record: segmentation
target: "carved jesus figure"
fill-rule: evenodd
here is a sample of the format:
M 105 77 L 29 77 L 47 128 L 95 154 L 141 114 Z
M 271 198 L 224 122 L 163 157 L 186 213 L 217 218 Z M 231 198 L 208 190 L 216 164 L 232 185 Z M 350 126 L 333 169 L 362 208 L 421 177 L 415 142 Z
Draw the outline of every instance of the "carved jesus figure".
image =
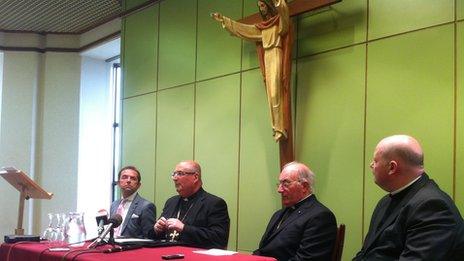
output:
M 218 13 L 213 13 L 212 18 L 222 23 L 222 27 L 226 29 L 233 35 L 243 39 L 256 42 L 258 57 L 265 84 L 275 140 L 279 141 L 287 138 L 287 130 L 285 129 L 283 116 L 282 93 L 290 87 L 292 35 L 292 28 L 287 4 L 285 0 L 258 0 L 257 3 L 263 22 L 251 25 L 240 23 Z

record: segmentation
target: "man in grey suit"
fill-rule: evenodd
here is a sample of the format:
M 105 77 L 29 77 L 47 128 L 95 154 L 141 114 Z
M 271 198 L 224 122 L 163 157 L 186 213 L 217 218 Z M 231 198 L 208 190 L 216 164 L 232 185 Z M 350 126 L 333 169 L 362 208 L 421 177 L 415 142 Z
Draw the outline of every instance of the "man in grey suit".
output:
M 379 142 L 375 150 L 373 160 L 370 166 L 374 175 L 375 183 L 389 193 L 381 199 L 374 210 L 369 229 L 362 248 L 353 260 L 464 260 L 464 222 L 452 199 L 444 192 L 438 186 L 434 181 L 430 179 L 424 171 L 422 149 L 418 141 L 412 137 L 405 135 L 396 135 L 385 138 Z
M 297 162 L 292 162 L 285 165 L 279 177 L 279 181 L 277 191 L 281 194 L 282 204 L 286 207 L 277 212 L 273 215 L 259 244 L 259 248 L 253 252 L 254 255 L 268 256 L 276 258 L 280 261 L 317 260 L 331 260 L 332 253 L 335 243 L 337 228 L 336 220 L 334 214 L 326 207 L 318 201 L 313 193 L 314 175 L 310 169 L 304 164 Z
M 134 238 L 147 238 L 149 231 L 153 229 L 156 213 L 156 208 L 153 203 L 141 197 L 137 192 L 141 185 L 141 176 L 139 170 L 133 166 L 126 166 L 119 171 L 118 176 L 118 185 L 120 188 L 122 198 L 113 202 L 110 211 L 111 216 L 117 213 L 121 215 L 123 219 L 122 225 L 115 229 L 115 236 L 118 236 Z

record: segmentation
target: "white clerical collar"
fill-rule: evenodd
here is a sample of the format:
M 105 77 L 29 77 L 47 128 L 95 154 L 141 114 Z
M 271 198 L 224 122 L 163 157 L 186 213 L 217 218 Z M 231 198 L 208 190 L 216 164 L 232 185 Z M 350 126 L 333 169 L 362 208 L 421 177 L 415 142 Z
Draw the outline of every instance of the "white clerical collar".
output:
M 125 199 L 126 202 L 132 202 L 137 194 L 137 192 L 134 192 L 134 193 L 127 197 L 128 198 L 121 197 L 121 200 Z
M 420 175 L 409 183 L 402 187 L 390 193 L 390 195 L 394 195 L 397 194 L 410 186 L 415 182 L 421 177 L 423 176 L 421 175 Z
M 313 194 L 311 193 L 305 197 L 298 202 L 291 206 L 290 208 L 294 208 L 293 209 L 300 204 L 300 202 L 304 201 L 305 200 L 311 196 Z
M 308 198 L 313 194 L 311 193 L 309 194 L 298 202 L 297 205 L 300 201 L 301 202 Z

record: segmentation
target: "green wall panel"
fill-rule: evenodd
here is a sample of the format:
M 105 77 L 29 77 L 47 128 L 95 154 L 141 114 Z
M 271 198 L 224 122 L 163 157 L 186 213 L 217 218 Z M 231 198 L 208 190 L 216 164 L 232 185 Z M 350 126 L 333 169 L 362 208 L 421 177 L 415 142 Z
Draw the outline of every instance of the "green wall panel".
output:
M 244 70 L 248 70 L 253 68 L 257 68 L 259 65 L 258 57 L 256 54 L 256 44 L 251 42 L 246 41 L 242 41 L 243 45 L 242 52 L 242 69 Z
M 458 207 L 460 208 L 461 214 L 464 214 L 464 92 L 464 76 L 464 50 L 463 52 L 464 44 L 464 22 L 460 22 L 457 26 L 457 71 L 457 119 L 456 134 L 457 138 L 456 143 L 456 185 L 455 200 Z
M 257 248 L 262 235 L 273 213 L 281 207 L 280 196 L 276 190 L 276 184 L 280 173 L 278 144 L 274 142 L 272 135 L 272 131 L 265 90 L 263 85 L 261 73 L 257 68 L 255 70 L 244 72 L 242 78 L 241 126 L 240 149 L 239 188 L 238 233 L 238 249 L 242 251 L 251 251 Z M 259 209 L 255 208 L 259 203 Z
M 436 180 L 443 190 L 451 195 L 453 182 L 453 90 L 454 83 L 453 52 L 453 25 L 432 28 L 375 42 L 369 45 L 368 58 L 368 68 L 366 136 L 365 211 L 365 228 L 367 229 L 373 209 L 379 198 L 386 193 L 374 184 L 372 175 L 368 167 L 375 147 L 379 140 L 388 135 L 405 133 L 416 137 L 422 145 L 425 153 L 425 168 L 432 179 Z
M 181 161 L 193 159 L 194 107 L 194 85 L 187 85 L 158 92 L 157 123 L 156 170 L 156 205 L 162 209 L 166 200 L 177 193 L 175 190 L 170 174 L 174 169 L 176 164 Z
M 298 61 L 297 108 L 296 153 L 297 159 L 308 165 L 316 175 L 315 193 L 320 201 L 333 211 L 337 219 L 337 223 L 344 223 L 346 227 L 345 245 L 343 255 L 347 257 L 353 257 L 360 248 L 362 240 L 361 230 L 362 226 L 363 164 L 363 146 L 365 74 L 365 46 L 356 46 L 303 59 Z
M 195 103 L 195 158 L 202 166 L 204 185 L 205 189 L 210 192 L 223 198 L 227 201 L 229 215 L 231 219 L 230 233 L 228 249 L 236 249 L 237 215 L 238 179 L 238 161 L 240 105 L 240 74 L 235 74 L 230 76 L 215 79 L 198 83 L 196 88 Z
M 256 52 L 256 44 L 252 42 L 244 41 L 242 41 L 243 45 L 242 52 L 242 70 L 246 70 L 259 67 L 259 63 Z
M 123 42 L 123 55 L 122 64 L 124 84 L 123 93 L 124 98 L 151 92 L 156 91 L 157 65 L 157 44 L 158 38 L 157 34 L 158 14 L 158 4 L 128 17 L 124 19 Z
M 458 0 L 456 1 L 457 3 L 457 18 L 458 20 L 462 20 L 464 17 L 464 0 Z
M 233 19 L 238 19 L 241 17 L 242 5 L 240 1 L 220 0 L 199 0 L 198 15 L 198 36 L 197 42 L 198 46 L 197 69 L 197 80 L 200 80 L 215 77 L 215 76 L 228 74 L 239 71 L 241 59 L 240 55 L 241 51 L 241 40 L 230 35 L 226 30 L 222 28 L 221 24 L 211 18 L 210 13 L 219 12 Z
M 121 157 L 121 166 L 129 165 L 133 165 L 140 169 L 142 180 L 142 185 L 139 191 L 142 196 L 149 200 L 154 201 L 155 197 L 154 191 L 155 183 L 155 166 L 154 162 L 155 156 L 155 136 L 156 132 L 155 125 L 156 94 L 145 95 L 123 100 L 122 138 L 121 147 L 122 154 Z
M 258 12 L 258 10 L 259 10 L 257 5 L 257 1 L 249 0 L 242 0 L 243 2 L 243 17 L 246 17 L 253 14 Z
M 187 1 L 181 0 L 172 0 L 168 1 L 164 1 L 160 3 L 161 12 L 160 17 L 160 30 L 159 57 L 159 89 L 164 89 L 170 87 L 193 82 L 195 80 L 196 42 L 196 28 L 197 0 L 191 0 Z
M 341 2 L 333 5 L 316 11 L 307 13 L 299 16 L 298 23 L 298 57 L 302 56 L 362 42 L 366 40 L 367 1 L 363 0 L 344 0 Z
M 144 3 L 150 1 L 148 0 L 124 0 L 124 9 L 127 10 L 138 6 Z
M 369 2 L 369 39 L 374 39 L 390 35 L 418 29 L 452 21 L 454 20 L 454 0 L 410 0 L 406 1 L 402 0 L 375 0 Z
M 373 208 L 384 192 L 374 184 L 369 166 L 376 143 L 385 136 L 398 133 L 406 133 L 417 137 L 424 146 L 427 173 L 447 192 L 454 195 L 457 205 L 464 211 L 464 139 L 463 54 L 464 22 L 458 23 L 456 38 L 453 24 L 424 29 L 409 33 L 405 32 L 452 21 L 454 17 L 454 0 L 390 1 L 345 0 L 328 8 L 301 15 L 298 22 L 298 55 L 306 57 L 295 61 L 292 74 L 296 88 L 294 104 L 296 158 L 312 167 L 317 176 L 316 193 L 321 201 L 334 211 L 338 222 L 348 225 L 343 260 L 349 260 L 360 248 L 363 235 L 367 231 Z M 271 216 L 282 205 L 275 187 L 279 173 L 279 147 L 273 140 L 266 95 L 258 65 L 254 43 L 243 42 L 231 36 L 209 17 L 209 12 L 218 11 L 235 18 L 258 12 L 255 1 L 168 0 L 123 19 L 122 66 L 124 79 L 122 164 L 134 164 L 141 168 L 143 177 L 142 195 L 155 201 L 159 214 L 167 198 L 176 193 L 169 174 L 180 160 L 195 158 L 203 165 L 205 189 L 226 199 L 232 222 L 229 248 L 247 252 L 255 250 Z M 463 0 L 457 0 L 456 19 L 463 19 Z M 368 27 L 370 39 L 404 33 L 396 36 L 364 43 Z M 453 149 L 456 149 L 456 173 L 453 177 Z M 349 47 L 317 55 L 313 54 L 345 46 Z M 129 0 L 133 7 L 144 0 Z M 369 6 L 369 27 L 366 21 L 367 6 Z M 454 116 L 455 86 L 457 107 Z M 158 26 L 158 10 L 161 16 Z

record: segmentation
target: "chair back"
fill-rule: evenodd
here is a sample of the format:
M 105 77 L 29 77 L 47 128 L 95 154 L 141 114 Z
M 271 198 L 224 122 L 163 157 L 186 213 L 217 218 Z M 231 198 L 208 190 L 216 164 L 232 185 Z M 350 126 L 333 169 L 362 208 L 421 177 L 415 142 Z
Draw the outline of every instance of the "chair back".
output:
M 337 230 L 336 240 L 334 248 L 332 255 L 332 261 L 341 261 L 344 244 L 345 232 L 345 224 L 340 224 Z

